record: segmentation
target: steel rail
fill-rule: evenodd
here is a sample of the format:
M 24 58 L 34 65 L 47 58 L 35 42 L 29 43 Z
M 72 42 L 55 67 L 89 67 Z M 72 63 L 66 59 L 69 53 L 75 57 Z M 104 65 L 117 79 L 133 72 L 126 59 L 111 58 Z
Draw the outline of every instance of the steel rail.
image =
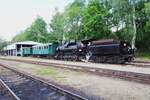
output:
M 20 75 L 28 78 L 32 80 L 36 80 L 37 81 L 41 83 L 39 84 L 43 84 L 49 86 L 49 87 L 57 92 L 58 92 L 64 95 L 68 95 L 67 96 L 72 98 L 72 100 L 88 100 L 88 99 L 84 97 L 69 91 L 59 87 L 55 85 L 48 82 L 42 80 L 32 75 L 30 75 L 24 72 L 19 71 L 15 68 L 11 68 L 11 66 L 5 65 L 0 63 L 0 67 L 1 66 L 14 72 Z
M 17 96 L 16 95 L 4 82 L 0 79 L 0 88 L 3 92 L 5 94 L 12 100 L 19 100 L 21 99 Z

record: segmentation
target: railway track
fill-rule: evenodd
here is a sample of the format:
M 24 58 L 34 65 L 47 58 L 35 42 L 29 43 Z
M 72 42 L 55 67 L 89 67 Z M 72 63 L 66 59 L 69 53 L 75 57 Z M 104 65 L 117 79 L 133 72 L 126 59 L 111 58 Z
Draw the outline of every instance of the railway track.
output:
M 149 67 L 150 69 L 150 62 L 144 61 L 134 61 L 130 63 L 125 64 L 128 65 L 132 65 L 138 67 Z
M 0 74 L 0 78 L 3 82 L 4 83 L 11 89 L 8 90 L 14 91 L 9 94 L 11 94 L 10 97 L 13 93 L 13 95 L 16 95 L 17 99 L 10 99 L 13 100 L 87 100 L 87 98 L 85 98 L 76 94 L 73 93 L 65 90 L 52 84 L 46 82 L 30 75 L 27 75 L 23 72 L 18 71 L 15 69 L 10 68 L 10 66 L 5 66 L 7 65 L 0 64 L 0 68 L 1 72 Z M 2 86 L 4 86 L 3 84 Z M 7 91 L 6 93 L 8 93 Z
M 20 100 L 8 86 L 0 79 L 0 100 Z
M 2 60 L 7 60 L 20 62 L 32 64 L 47 66 L 52 66 L 60 68 L 65 68 L 67 69 L 80 71 L 87 72 L 98 75 L 102 76 L 111 77 L 123 79 L 125 80 L 137 82 L 146 84 L 150 84 L 150 74 L 139 73 L 135 72 L 126 71 L 122 71 L 110 69 L 101 68 L 89 67 L 86 66 L 86 67 L 81 66 L 77 65 L 61 64 L 52 63 L 44 62 L 36 61 L 22 60 L 8 59 L 4 59 Z
M 132 62 L 137 63 L 141 63 L 150 64 L 150 61 L 143 61 L 137 60 Z

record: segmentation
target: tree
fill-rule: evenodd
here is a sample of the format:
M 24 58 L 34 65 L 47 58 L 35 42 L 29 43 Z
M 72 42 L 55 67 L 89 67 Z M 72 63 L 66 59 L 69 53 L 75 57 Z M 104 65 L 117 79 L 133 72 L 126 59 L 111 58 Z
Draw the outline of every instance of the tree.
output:
M 8 42 L 0 38 L 0 50 L 1 52 L 6 45 L 7 47 Z
M 150 2 L 147 0 L 137 0 L 135 6 L 135 21 L 137 30 L 136 43 L 136 47 L 137 45 L 138 49 L 145 50 L 143 49 L 148 50 L 149 48 L 150 38 L 147 38 L 150 36 L 146 29 L 145 28 L 146 24 L 148 21 L 148 16 L 144 10 L 142 10 L 146 7 L 145 4 L 146 3 Z
M 65 20 L 64 15 L 59 12 L 58 9 L 55 9 L 56 12 L 54 16 L 53 15 L 53 19 L 52 19 L 50 24 L 49 24 L 52 31 L 51 30 L 50 38 L 54 41 L 61 42 L 59 41 L 64 40 L 65 36 L 65 22 L 66 24 Z
M 150 42 L 150 37 L 149 39 L 150 35 L 150 2 L 146 2 L 145 4 L 144 2 L 142 9 L 142 13 L 143 13 L 141 17 L 142 19 L 140 22 L 142 23 L 140 27 L 141 27 L 139 30 L 141 29 L 143 31 L 141 33 L 143 34 L 138 34 L 139 36 L 138 35 L 137 45 L 141 50 L 148 51 L 150 50 L 150 44 L 149 46 Z
M 47 25 L 45 21 L 40 17 L 36 17 L 38 18 L 33 22 L 31 26 L 29 27 L 24 31 L 16 35 L 12 40 L 14 42 L 25 41 L 29 40 L 33 41 L 46 43 L 48 39 L 49 38 L 47 38 L 49 34 L 48 35 L 47 29 Z
M 27 33 L 27 28 L 25 31 L 21 32 L 15 36 L 13 37 L 12 42 L 17 42 L 24 41 L 31 40 L 29 35 L 31 35 Z
M 112 21 L 112 25 L 113 23 L 114 27 L 117 27 L 117 31 L 116 29 L 115 33 L 119 39 L 124 40 L 128 40 L 132 42 L 133 48 L 135 44 L 138 49 L 140 49 L 147 48 L 148 46 L 144 44 L 148 43 L 149 42 L 145 42 L 145 39 L 149 41 L 150 39 L 146 39 L 147 35 L 145 28 L 146 23 L 148 18 L 144 10 L 144 4 L 148 2 L 148 0 L 113 0 L 111 1 L 112 7 L 112 16 L 113 14 Z M 120 27 L 121 26 L 123 27 Z
M 109 24 L 107 20 L 108 20 L 107 18 L 109 14 L 109 10 L 98 0 L 91 0 L 85 9 L 82 15 L 83 17 L 83 24 L 82 22 L 83 26 L 84 38 L 92 38 L 96 39 L 109 38 L 111 36 L 111 32 L 108 26 L 108 24 Z
M 143 11 L 144 10 L 147 16 L 146 19 L 147 19 L 145 27 L 146 31 L 146 32 L 150 32 L 150 1 L 149 3 L 145 3 L 144 7 Z
M 117 37 L 119 39 L 123 40 L 127 40 L 131 41 L 133 36 L 133 30 L 132 26 L 133 28 L 132 21 L 133 23 L 132 18 L 132 7 L 128 0 L 113 0 L 110 2 L 112 6 L 111 12 L 112 16 L 111 23 L 112 21 L 112 29 L 116 30 L 114 32 L 114 33 Z
M 47 40 L 46 41 L 46 37 L 48 34 L 47 29 L 47 25 L 45 21 L 40 17 L 38 17 L 32 24 L 27 31 L 28 32 L 30 33 L 27 33 L 31 35 L 31 39 L 38 42 L 46 42 Z
M 85 6 L 85 0 L 75 0 L 74 2 L 70 4 L 66 7 L 64 12 L 62 13 L 59 12 L 57 8 L 56 11 L 56 12 L 50 24 L 50 26 L 52 29 L 53 36 L 59 38 L 57 39 L 58 41 L 63 40 L 69 40 L 73 39 L 74 40 L 78 40 L 82 38 L 80 38 L 81 30 L 81 23 L 82 17 L 81 15 L 83 10 Z
M 85 5 L 86 1 L 84 0 L 75 0 L 74 2 L 66 7 L 64 14 L 66 22 L 67 22 L 65 26 L 66 28 L 66 37 L 69 39 L 79 40 L 83 38 L 82 35 L 82 29 L 81 31 L 82 25 L 82 14 L 85 8 Z

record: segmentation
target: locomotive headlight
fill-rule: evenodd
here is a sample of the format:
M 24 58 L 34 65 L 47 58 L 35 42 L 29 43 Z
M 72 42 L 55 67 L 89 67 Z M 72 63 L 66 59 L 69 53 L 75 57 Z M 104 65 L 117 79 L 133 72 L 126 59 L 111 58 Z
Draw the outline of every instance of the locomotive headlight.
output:
M 128 45 L 125 43 L 122 45 L 125 47 Z
M 81 50 L 83 49 L 79 49 L 79 52 L 83 51 Z

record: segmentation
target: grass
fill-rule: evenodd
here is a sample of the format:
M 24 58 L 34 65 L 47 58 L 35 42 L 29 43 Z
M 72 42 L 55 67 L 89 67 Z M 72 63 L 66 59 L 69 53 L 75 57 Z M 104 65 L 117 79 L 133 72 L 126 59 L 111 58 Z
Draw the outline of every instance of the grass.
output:
M 66 77 L 63 75 L 66 73 L 62 74 L 56 69 L 51 67 L 47 67 L 49 68 L 39 68 L 33 69 L 36 73 L 37 74 L 43 76 L 49 76 L 55 79 L 59 80 L 63 80 L 64 81 Z
M 145 51 L 143 52 L 139 52 L 137 53 L 137 57 L 145 59 L 150 59 L 150 51 Z
M 48 75 L 57 76 L 58 74 L 59 73 L 55 70 L 51 68 L 42 68 L 44 69 L 38 68 L 40 69 L 36 69 L 37 73 L 41 75 Z

